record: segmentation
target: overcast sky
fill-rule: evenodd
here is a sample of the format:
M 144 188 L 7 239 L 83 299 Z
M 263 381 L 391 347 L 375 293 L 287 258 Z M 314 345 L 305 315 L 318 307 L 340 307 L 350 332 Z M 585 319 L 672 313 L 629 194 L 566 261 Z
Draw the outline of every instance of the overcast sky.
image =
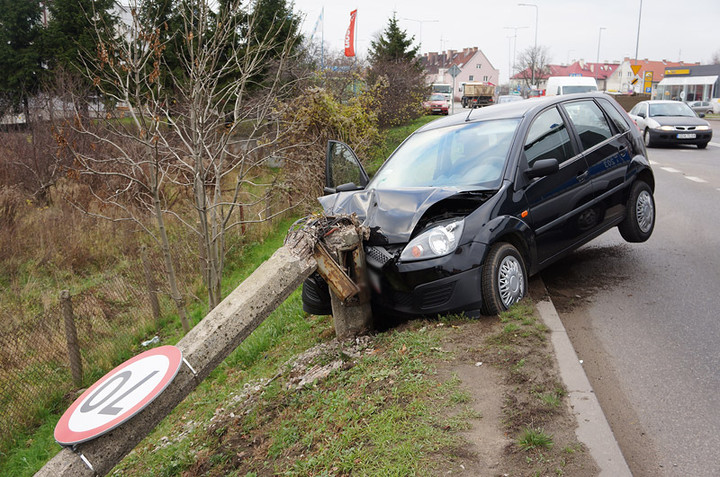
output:
M 638 44 L 638 58 L 643 59 L 709 63 L 714 53 L 720 50 L 720 0 L 695 0 L 688 2 L 677 0 L 642 0 L 642 11 L 638 43 L 638 22 L 641 0 L 527 0 L 523 1 L 487 0 L 444 1 L 440 0 L 295 0 L 295 11 L 305 15 L 302 32 L 310 36 L 324 6 L 324 33 L 325 45 L 335 50 L 342 50 L 351 10 L 357 9 L 358 54 L 365 58 L 371 40 L 384 30 L 394 10 L 402 28 L 415 37 L 416 44 L 422 42 L 421 53 L 477 46 L 484 52 L 494 67 L 500 70 L 502 83 L 507 80 L 516 32 L 516 54 L 535 43 L 536 10 L 537 12 L 537 44 L 548 48 L 551 62 L 559 65 L 578 59 L 595 62 L 598 55 L 598 42 L 600 38 L 600 61 L 620 61 L 625 57 L 633 58 Z M 533 4 L 538 7 L 519 6 L 518 2 Z

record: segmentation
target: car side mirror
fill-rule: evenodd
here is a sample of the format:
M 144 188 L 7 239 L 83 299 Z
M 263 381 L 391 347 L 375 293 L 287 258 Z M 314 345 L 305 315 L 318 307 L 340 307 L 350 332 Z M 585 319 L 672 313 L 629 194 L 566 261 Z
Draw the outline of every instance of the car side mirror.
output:
M 646 118 L 646 114 L 644 112 L 640 112 L 637 115 L 639 116 L 637 117 Z
M 529 179 L 540 177 L 544 177 L 553 174 L 559 170 L 559 164 L 557 159 L 552 158 L 550 159 L 543 159 L 534 161 L 530 168 L 526 172 L 525 170 L 525 174 Z
M 703 118 L 705 117 L 705 113 L 698 113 L 699 118 Z

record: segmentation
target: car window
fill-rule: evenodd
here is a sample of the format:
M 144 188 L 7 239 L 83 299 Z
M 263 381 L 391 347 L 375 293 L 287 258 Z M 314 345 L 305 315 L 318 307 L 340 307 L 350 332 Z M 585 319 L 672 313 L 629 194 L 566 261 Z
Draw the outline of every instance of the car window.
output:
M 627 122 L 626 117 L 616 110 L 609 101 L 600 98 L 600 102 L 613 123 L 620 132 L 625 132 L 630 130 L 630 126 Z
M 525 156 L 530 166 L 535 160 L 555 158 L 561 164 L 571 158 L 573 155 L 570 139 L 566 126 L 561 116 L 556 108 L 551 108 L 538 116 L 533 122 L 529 130 L 524 146 Z
M 499 185 L 512 142 L 519 120 L 510 119 L 478 122 L 428 130 L 414 134 L 393 154 L 375 176 L 368 187 L 379 189 L 391 189 L 415 187 L 458 187 L 477 186 L 485 188 L 494 188 Z
M 587 100 L 568 103 L 564 106 L 580 138 L 582 146 L 586 150 L 606 140 L 613 136 L 612 132 L 599 106 L 593 100 Z

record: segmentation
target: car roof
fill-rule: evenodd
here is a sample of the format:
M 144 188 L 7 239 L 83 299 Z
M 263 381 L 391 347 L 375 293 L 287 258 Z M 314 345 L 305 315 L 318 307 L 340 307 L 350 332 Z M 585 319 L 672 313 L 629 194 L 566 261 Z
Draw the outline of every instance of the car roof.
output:
M 582 99 L 601 98 L 610 99 L 612 98 L 604 93 L 578 93 L 573 94 L 533 98 L 522 101 L 509 102 L 475 109 L 470 109 L 468 113 L 455 114 L 444 118 L 433 121 L 415 131 L 418 132 L 471 122 L 502 119 L 515 119 L 524 117 L 528 115 L 534 116 L 536 113 L 553 105 L 575 100 Z

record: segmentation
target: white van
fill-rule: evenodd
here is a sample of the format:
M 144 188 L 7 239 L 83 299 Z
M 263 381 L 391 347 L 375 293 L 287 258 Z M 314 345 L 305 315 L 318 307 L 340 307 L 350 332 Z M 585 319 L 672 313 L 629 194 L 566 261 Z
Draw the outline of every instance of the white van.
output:
M 556 76 L 548 78 L 546 86 L 546 96 L 560 95 L 564 94 L 581 93 L 598 91 L 596 80 L 590 77 L 572 76 Z

